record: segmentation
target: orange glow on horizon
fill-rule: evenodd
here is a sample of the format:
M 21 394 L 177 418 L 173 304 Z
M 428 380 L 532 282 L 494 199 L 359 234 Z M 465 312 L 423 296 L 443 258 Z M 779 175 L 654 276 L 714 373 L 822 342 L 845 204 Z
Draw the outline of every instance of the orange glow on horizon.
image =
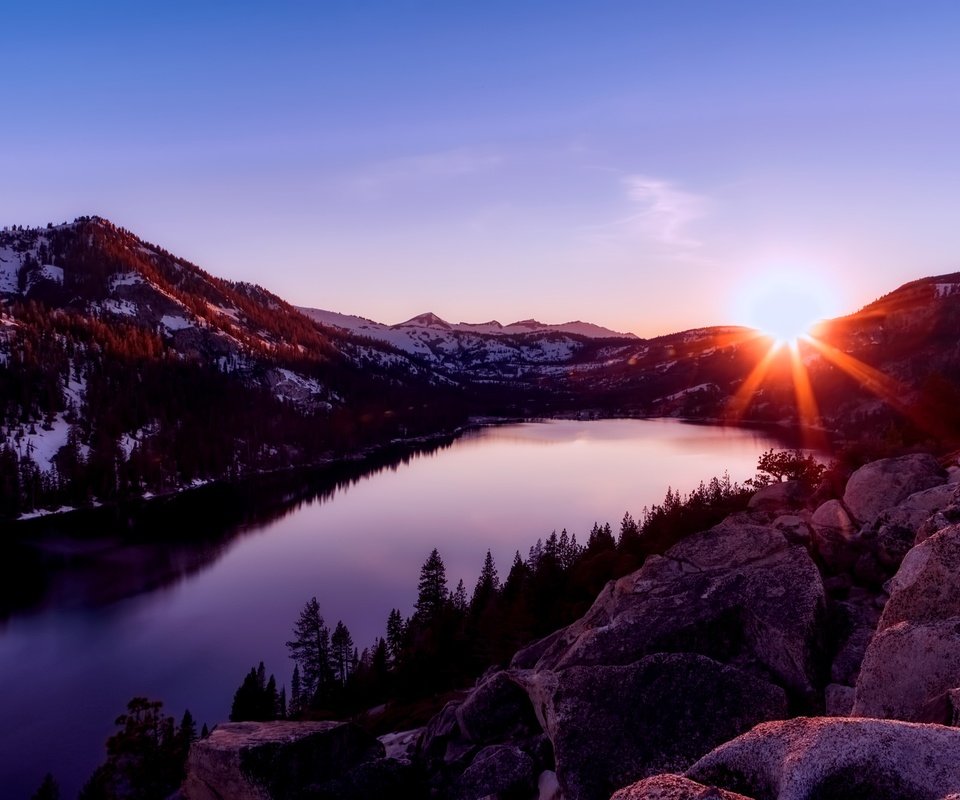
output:
M 753 398 L 766 376 L 775 357 L 780 349 L 775 341 L 762 359 L 758 362 L 730 402 L 728 409 L 728 417 L 739 422 L 743 417 Z
M 935 421 L 925 418 L 907 401 L 913 392 L 905 385 L 812 334 L 804 334 L 789 342 L 755 331 L 752 336 L 742 337 L 741 343 L 764 336 L 772 342 L 728 404 L 726 418 L 737 423 L 743 419 L 757 392 L 768 377 L 777 355 L 787 354 L 790 362 L 790 377 L 793 383 L 798 422 L 802 433 L 804 447 L 816 450 L 826 450 L 827 441 L 810 375 L 803 361 L 801 347 L 811 347 L 827 361 L 855 380 L 865 389 L 929 433 L 937 434 Z

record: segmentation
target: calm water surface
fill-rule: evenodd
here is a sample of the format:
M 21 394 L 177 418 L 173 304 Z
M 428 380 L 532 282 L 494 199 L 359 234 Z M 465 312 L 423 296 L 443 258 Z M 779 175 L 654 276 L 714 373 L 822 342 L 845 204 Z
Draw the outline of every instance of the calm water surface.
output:
M 174 544 L 125 540 L 108 544 L 54 536 L 53 552 L 73 555 L 86 547 L 83 578 L 62 567 L 57 580 L 41 575 L 36 593 L 3 609 L 0 643 L 0 797 L 28 799 L 48 769 L 60 781 L 64 798 L 71 798 L 104 754 L 103 743 L 129 698 L 138 694 L 164 700 L 167 711 L 179 718 L 185 708 L 211 725 L 227 717 L 233 693 L 248 670 L 262 658 L 281 684 L 289 683 L 290 667 L 283 644 L 303 603 L 315 594 L 330 627 L 342 618 L 361 649 L 383 633 L 390 608 L 412 613 L 420 565 L 433 547 L 440 548 L 451 587 L 462 577 L 470 593 L 488 547 L 503 578 L 517 549 L 524 555 L 537 538 L 565 528 L 582 542 L 595 521 L 611 523 L 615 530 L 625 510 L 638 517 L 644 506 L 661 501 L 669 485 L 684 492 L 726 470 L 738 482 L 752 476 L 759 454 L 778 443 L 760 432 L 688 425 L 670 421 L 608 420 L 528 423 L 486 429 L 463 436 L 447 448 L 416 456 L 394 469 L 383 469 L 308 502 L 292 503 L 289 513 L 266 524 L 243 524 L 198 544 L 189 540 L 214 528 L 219 511 L 214 502 L 172 526 L 179 536 Z

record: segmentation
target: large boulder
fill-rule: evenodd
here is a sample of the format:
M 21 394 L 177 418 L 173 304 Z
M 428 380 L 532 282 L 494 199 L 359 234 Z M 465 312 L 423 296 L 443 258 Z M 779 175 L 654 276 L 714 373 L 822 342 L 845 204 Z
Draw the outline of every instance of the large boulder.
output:
M 472 742 L 483 744 L 535 733 L 538 729 L 534 712 L 526 692 L 512 680 L 507 672 L 501 671 L 484 678 L 457 709 L 455 713 L 461 736 Z
M 847 511 L 839 500 L 832 499 L 825 502 L 814 511 L 811 521 L 813 547 L 826 565 L 835 570 L 842 570 L 851 568 L 857 557 L 855 542 L 858 530 Z
M 960 525 L 952 525 L 940 531 L 909 551 L 889 585 L 890 597 L 886 604 L 877 629 L 881 630 L 904 621 L 921 623 L 960 617 Z
M 802 508 L 810 494 L 810 490 L 800 481 L 792 480 L 772 483 L 756 491 L 748 502 L 748 509 L 760 511 L 772 511 L 776 512 Z
M 764 720 L 783 718 L 789 712 L 785 691 L 755 675 L 699 655 L 686 653 L 650 655 L 629 666 L 578 666 L 556 672 L 544 671 L 517 676 L 528 681 L 531 697 L 554 748 L 557 774 L 565 796 L 582 800 L 606 800 L 612 791 L 633 781 L 661 772 L 683 770 L 706 752 Z
M 610 800 L 752 800 L 740 794 L 701 784 L 677 774 L 661 774 L 643 780 L 617 791 Z
M 960 791 L 960 730 L 936 725 L 922 725 L 890 720 L 819 718 L 797 718 L 787 721 L 766 723 L 721 746 L 701 759 L 685 773 L 688 778 L 744 794 L 757 800 L 938 800 Z
M 948 504 L 933 513 L 918 527 L 914 543 L 919 544 L 940 530 L 951 525 L 960 523 L 960 487 L 955 482 L 948 485 L 954 489 L 954 496 Z
M 903 622 L 885 628 L 877 633 L 867 650 L 856 686 L 856 696 L 852 716 L 898 719 L 909 721 L 947 723 L 951 715 L 948 699 L 950 690 L 960 686 L 960 619 L 954 619 L 922 624 Z
M 799 514 L 783 514 L 774 519 L 771 526 L 782 533 L 790 544 L 798 544 L 806 547 L 811 540 L 811 529 L 809 524 L 810 512 L 803 512 Z
M 865 655 L 857 683 L 853 715 L 860 716 L 894 718 L 911 721 L 950 722 L 953 715 L 950 691 L 960 686 L 960 524 L 946 528 L 912 549 L 889 584 L 890 596 Z
M 508 745 L 498 745 L 485 748 L 479 751 L 473 761 L 456 782 L 454 794 L 458 800 L 477 800 L 488 797 L 507 797 L 530 798 L 536 789 L 538 776 L 533 759 L 526 753 L 516 747 Z
M 819 661 L 820 635 L 818 627 L 824 608 L 824 590 L 818 571 L 804 548 L 789 545 L 782 533 L 766 526 L 723 522 L 714 528 L 689 537 L 660 556 L 650 557 L 640 570 L 606 586 L 585 616 L 537 647 L 535 669 L 556 671 L 575 666 L 630 664 L 652 653 L 697 653 L 724 663 L 748 665 L 768 673 L 797 696 L 810 698 L 825 681 Z M 528 665 L 532 659 L 527 651 L 514 660 L 514 666 Z
M 881 512 L 863 528 L 861 534 L 865 548 L 871 551 L 883 567 L 896 569 L 908 551 L 913 547 L 918 532 L 925 521 L 952 504 L 957 485 L 943 484 L 910 495 L 895 506 Z
M 461 702 L 457 701 L 450 701 L 428 723 L 423 730 L 417 745 L 416 751 L 418 756 L 429 764 L 436 762 L 441 763 L 454 760 L 454 755 L 451 751 L 451 746 L 460 739 L 460 730 L 456 711 Z
M 244 722 L 223 724 L 216 727 L 209 736 L 194 743 L 189 751 L 186 779 L 181 791 L 188 800 L 279 800 L 297 795 L 307 786 L 337 779 L 361 764 L 384 757 L 384 746 L 356 725 L 337 722 Z
M 883 459 L 869 463 L 855 471 L 848 480 L 843 498 L 843 504 L 856 520 L 862 523 L 869 522 L 882 511 L 896 505 L 912 494 L 945 483 L 948 475 L 930 454 L 913 454 L 896 458 Z

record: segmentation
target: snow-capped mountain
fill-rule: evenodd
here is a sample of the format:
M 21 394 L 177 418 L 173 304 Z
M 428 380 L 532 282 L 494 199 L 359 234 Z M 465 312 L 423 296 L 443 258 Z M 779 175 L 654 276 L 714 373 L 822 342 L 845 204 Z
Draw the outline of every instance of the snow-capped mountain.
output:
M 541 416 L 563 413 L 668 415 L 725 420 L 736 393 L 750 389 L 737 417 L 787 425 L 798 419 L 791 361 L 786 349 L 769 359 L 770 340 L 736 327 L 699 328 L 645 340 L 580 322 L 549 326 L 530 319 L 514 323 L 450 323 L 430 313 L 393 325 L 317 309 L 298 309 L 259 286 L 223 280 L 99 217 L 83 217 L 71 223 L 36 229 L 8 228 L 0 232 L 0 517 L 116 499 L 265 470 L 303 464 L 389 442 L 455 429 L 476 415 Z M 833 351 L 801 345 L 800 354 L 825 425 L 854 431 L 884 427 L 909 440 L 928 434 L 915 420 L 936 420 L 940 437 L 960 428 L 960 273 L 913 281 L 850 316 L 825 323 L 817 334 Z M 770 362 L 768 379 L 750 382 L 757 364 Z
M 495 320 L 482 323 L 450 323 L 431 312 L 420 314 L 404 322 L 392 325 L 375 322 L 367 318 L 307 307 L 300 307 L 303 313 L 325 326 L 343 329 L 390 341 L 387 331 L 406 331 L 410 329 L 425 328 L 434 330 L 504 336 L 532 333 L 565 333 L 594 338 L 638 339 L 635 334 L 617 332 L 595 324 L 578 321 L 556 324 L 546 324 L 532 319 L 524 320 L 504 325 Z M 398 336 L 393 341 L 403 341 Z
M 596 348 L 596 340 L 616 340 L 615 349 L 622 349 L 628 341 L 639 341 L 634 334 L 620 334 L 590 323 L 576 322 L 554 325 L 529 320 L 503 325 L 496 321 L 476 324 L 462 323 L 452 324 L 432 313 L 421 314 L 399 324 L 389 325 L 358 317 L 312 308 L 299 309 L 326 330 L 346 332 L 388 344 L 435 367 L 458 373 L 468 372 L 475 377 L 493 378 L 498 374 L 512 378 L 544 365 L 570 365 L 582 362 L 584 355 L 592 361 Z

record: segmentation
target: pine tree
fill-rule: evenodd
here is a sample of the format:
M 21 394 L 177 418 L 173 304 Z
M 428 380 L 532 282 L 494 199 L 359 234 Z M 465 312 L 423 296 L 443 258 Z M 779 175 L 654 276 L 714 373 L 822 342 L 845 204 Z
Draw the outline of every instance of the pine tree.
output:
M 334 676 L 342 687 L 346 684 L 351 671 L 351 662 L 353 654 L 354 646 L 351 634 L 342 621 L 338 621 L 331 639 L 331 663 L 333 667 Z
M 492 555 L 488 549 L 471 601 L 471 611 L 475 614 L 481 613 L 500 590 L 500 581 Z
M 277 719 L 279 712 L 279 700 L 276 687 L 276 680 L 272 674 L 266 680 L 264 663 L 261 661 L 257 668 L 252 668 L 235 694 L 230 714 L 231 721 L 267 721 Z
M 399 609 L 392 609 L 388 617 L 386 635 L 386 641 L 385 646 L 389 656 L 390 663 L 394 668 L 401 662 L 402 655 L 406 630 L 406 626 L 402 617 Z
M 618 549 L 624 552 L 634 553 L 638 551 L 641 540 L 639 525 L 627 511 L 621 521 L 619 537 L 617 544 Z
M 613 550 L 616 546 L 611 527 L 609 522 L 601 526 L 596 522 L 590 532 L 586 548 L 587 555 L 591 555 L 608 550 Z
M 422 566 L 418 586 L 418 598 L 415 605 L 417 616 L 425 622 L 435 619 L 440 613 L 446 604 L 449 593 L 446 580 L 445 565 L 436 548 L 434 548 Z
M 113 800 L 118 797 L 134 800 L 168 797 L 183 781 L 185 754 L 179 744 L 173 718 L 162 714 L 162 703 L 137 696 L 128 703 L 126 712 L 117 718 L 116 724 L 121 728 L 107 740 L 107 759 L 94 773 L 80 793 L 81 800 Z
M 185 754 L 191 743 L 197 739 L 197 728 L 196 723 L 189 709 L 186 709 L 180 723 L 178 730 L 178 735 Z
M 277 690 L 275 677 L 271 674 L 267 682 L 261 698 L 259 711 L 262 720 L 274 720 L 278 718 L 280 710 L 279 696 Z
M 452 596 L 452 606 L 455 611 L 462 615 L 467 611 L 468 604 L 467 599 L 466 590 L 462 579 L 460 579 L 456 588 Z
M 289 713 L 291 717 L 296 717 L 302 709 L 303 698 L 302 693 L 301 674 L 300 676 L 299 664 L 295 664 L 294 670 L 291 682 L 291 693 L 289 707 Z
M 303 705 L 309 704 L 316 696 L 321 695 L 329 688 L 333 678 L 330 659 L 330 633 L 320 612 L 318 601 L 314 596 L 305 605 L 294 626 L 294 638 L 286 643 L 290 656 L 300 668 L 302 685 L 301 690 L 301 700 Z
M 258 684 L 256 668 L 249 671 L 240 686 L 235 692 L 229 716 L 230 720 L 234 722 L 257 719 L 258 700 L 261 690 Z
M 503 588 L 503 594 L 508 600 L 512 600 L 518 596 L 522 589 L 529 575 L 530 569 L 528 565 L 524 562 L 518 549 L 515 553 L 514 560 Z
M 388 671 L 388 650 L 386 641 L 379 638 L 373 651 L 371 668 L 376 679 L 381 680 L 385 679 Z
M 53 777 L 51 773 L 47 773 L 38 789 L 33 795 L 31 800 L 60 800 L 60 791 L 58 783 Z

